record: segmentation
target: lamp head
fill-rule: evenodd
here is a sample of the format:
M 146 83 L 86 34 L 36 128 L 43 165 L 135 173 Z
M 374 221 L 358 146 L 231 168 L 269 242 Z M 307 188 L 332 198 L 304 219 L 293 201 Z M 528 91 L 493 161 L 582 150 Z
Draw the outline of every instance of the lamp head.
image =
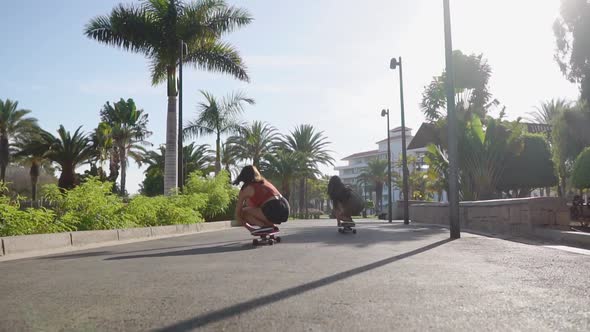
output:
M 381 116 L 384 117 L 389 113 L 389 111 L 385 109 L 383 109 L 381 113 Z
M 400 66 L 401 64 L 398 60 L 397 58 L 392 58 L 390 62 L 390 69 L 391 69 L 395 70 L 399 64 Z

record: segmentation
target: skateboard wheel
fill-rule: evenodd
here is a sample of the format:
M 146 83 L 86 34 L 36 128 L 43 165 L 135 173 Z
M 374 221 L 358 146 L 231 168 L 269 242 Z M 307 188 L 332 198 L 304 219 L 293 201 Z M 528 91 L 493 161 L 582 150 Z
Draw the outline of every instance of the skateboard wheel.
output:
M 354 229 L 352 230 L 353 234 L 356 234 L 357 233 L 356 229 Z
M 275 242 L 271 239 L 269 239 L 268 244 L 269 245 L 273 245 L 274 243 Z
M 256 245 L 254 246 L 258 245 L 258 240 L 257 239 L 253 239 L 253 245 Z
M 339 227 L 338 231 L 339 233 L 343 233 L 343 229 L 340 229 Z
M 277 236 L 275 240 L 276 240 L 276 242 L 280 243 L 281 241 L 281 237 L 279 236 Z

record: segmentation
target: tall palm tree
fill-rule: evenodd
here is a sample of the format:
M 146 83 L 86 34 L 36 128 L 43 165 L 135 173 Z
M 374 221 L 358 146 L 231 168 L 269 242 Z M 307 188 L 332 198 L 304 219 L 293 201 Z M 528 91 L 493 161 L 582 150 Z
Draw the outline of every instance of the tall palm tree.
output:
M 188 52 L 184 57 L 185 61 L 199 69 L 230 74 L 240 80 L 248 81 L 249 79 L 242 59 L 235 48 L 220 39 L 225 35 L 251 22 L 252 18 L 246 10 L 228 5 L 224 0 L 199 0 L 186 3 L 179 0 L 144 0 L 141 5 L 117 5 L 109 15 L 99 16 L 91 20 L 87 25 L 84 32 L 87 37 L 108 45 L 145 55 L 151 62 L 152 82 L 155 86 L 167 80 L 168 109 L 167 113 L 165 190 L 166 194 L 177 185 L 177 86 L 176 67 L 179 62 L 181 40 L 186 43 Z
M 374 159 L 369 162 L 367 167 L 359 176 L 363 181 L 370 182 L 374 184 L 373 188 L 374 188 L 376 195 L 376 207 L 379 206 L 379 211 L 383 211 L 383 206 L 382 197 L 384 184 L 387 183 L 388 179 L 387 170 L 388 164 L 387 160 L 381 159 Z
M 233 145 L 239 158 L 242 160 L 252 160 L 252 164 L 257 167 L 260 167 L 260 161 L 268 154 L 273 152 L 277 145 L 278 139 L 277 129 L 267 123 L 259 121 L 254 121 L 251 125 L 245 126 L 238 129 L 237 135 L 229 137 L 226 143 Z
M 217 175 L 221 170 L 221 136 L 227 134 L 231 134 L 235 133 L 240 129 L 241 125 L 239 118 L 244 109 L 245 104 L 254 104 L 254 100 L 246 97 L 241 93 L 234 93 L 220 100 L 209 93 L 201 90 L 200 92 L 206 101 L 198 104 L 198 115 L 196 119 L 190 122 L 184 129 L 185 134 L 194 137 L 202 135 L 209 135 L 214 134 L 216 137 L 216 149 L 215 172 Z
M 305 165 L 302 176 L 299 181 L 299 210 L 302 211 L 306 209 L 305 198 L 306 178 L 320 174 L 319 165 L 333 165 L 334 161 L 326 147 L 330 144 L 322 132 L 317 132 L 312 125 L 304 124 L 297 127 L 288 136 L 284 137 L 284 144 L 287 149 L 300 153 Z
M 58 186 L 63 189 L 72 189 L 76 184 L 76 180 L 75 171 L 77 167 L 89 162 L 95 155 L 89 138 L 82 132 L 80 127 L 72 134 L 61 125 L 60 126 L 57 137 L 48 132 L 44 131 L 40 133 L 40 140 L 39 144 L 48 147 L 45 157 L 50 160 L 58 164 L 61 170 L 61 174 L 58 181 Z
M 145 140 L 152 133 L 147 130 L 148 116 L 143 110 L 137 109 L 135 103 L 132 99 L 122 100 L 111 105 L 108 101 L 101 111 L 101 118 L 103 122 L 108 123 L 111 128 L 112 143 L 116 148 L 121 166 L 121 171 L 120 190 L 122 195 L 125 195 L 127 162 L 129 156 L 140 165 L 146 150 L 142 146 L 152 145 Z
M 37 126 L 37 119 L 26 116 L 32 111 L 22 109 L 18 109 L 18 102 L 7 99 L 4 101 L 0 99 L 0 181 L 5 183 L 6 169 L 10 161 L 11 153 L 11 145 L 22 137 L 26 135 Z

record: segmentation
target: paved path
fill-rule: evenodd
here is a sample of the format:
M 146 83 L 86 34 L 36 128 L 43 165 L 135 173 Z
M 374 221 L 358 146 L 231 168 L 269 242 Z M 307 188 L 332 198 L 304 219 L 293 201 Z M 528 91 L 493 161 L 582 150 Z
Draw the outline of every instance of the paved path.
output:
M 543 247 L 466 234 L 459 240 L 448 242 L 448 231 L 444 229 L 375 222 L 359 222 L 357 234 L 339 234 L 331 221 L 297 221 L 284 226 L 283 243 L 270 247 L 252 248 L 250 235 L 242 229 L 206 233 L 37 258 L 0 263 L 0 331 L 54 330 L 75 331 L 184 331 L 194 329 L 217 331 L 452 331 L 458 330 L 499 331 L 517 330 L 526 331 L 590 331 L 590 256 Z

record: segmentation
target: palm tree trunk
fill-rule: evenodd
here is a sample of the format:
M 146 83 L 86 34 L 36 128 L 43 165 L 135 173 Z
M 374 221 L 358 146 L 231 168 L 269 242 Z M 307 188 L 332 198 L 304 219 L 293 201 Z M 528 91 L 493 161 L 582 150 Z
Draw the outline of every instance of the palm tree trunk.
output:
M 68 190 L 73 188 L 75 179 L 74 169 L 73 165 L 65 165 L 62 167 L 62 171 L 60 177 L 58 181 L 58 186 L 63 189 L 67 189 Z
M 30 170 L 31 186 L 31 195 L 33 207 L 37 207 L 37 187 L 39 176 L 40 170 L 39 163 L 33 160 L 31 166 Z
M 308 201 L 307 203 L 308 195 L 308 188 L 307 179 L 304 179 L 304 205 L 305 215 L 305 219 L 307 219 L 309 218 L 308 209 Z
M 177 127 L 177 100 L 176 77 L 176 70 L 175 66 L 170 66 L 167 68 L 168 74 L 168 102 L 166 132 L 166 146 L 164 180 L 164 191 L 165 195 L 170 195 L 177 186 L 178 169 L 177 160 L 177 148 L 178 144 L 177 140 L 178 136 Z
M 215 171 L 215 175 L 217 175 L 221 170 L 221 157 L 220 155 L 221 151 L 221 147 L 220 134 L 218 131 L 216 141 L 216 152 Z
M 383 193 L 383 184 L 381 183 L 376 183 L 376 198 L 378 205 L 376 203 L 375 206 L 379 206 L 379 212 L 381 213 L 383 209 L 382 195 Z
M 565 175 L 561 175 L 560 178 L 561 187 L 560 194 L 562 194 L 558 197 L 565 197 L 567 196 L 566 187 L 566 177 Z
M 290 197 L 290 190 L 289 185 L 290 179 L 286 178 L 283 178 L 282 183 L 282 193 L 287 201 L 289 201 Z
M 304 210 L 305 189 L 305 178 L 301 178 L 299 181 L 299 214 L 303 214 Z
M 6 169 L 8 165 L 9 157 L 9 146 L 8 137 L 4 135 L 0 136 L 0 181 L 5 183 Z
M 125 147 L 120 147 L 119 152 L 120 153 L 121 171 L 120 193 L 121 197 L 126 195 L 126 176 L 127 160 L 126 151 Z

